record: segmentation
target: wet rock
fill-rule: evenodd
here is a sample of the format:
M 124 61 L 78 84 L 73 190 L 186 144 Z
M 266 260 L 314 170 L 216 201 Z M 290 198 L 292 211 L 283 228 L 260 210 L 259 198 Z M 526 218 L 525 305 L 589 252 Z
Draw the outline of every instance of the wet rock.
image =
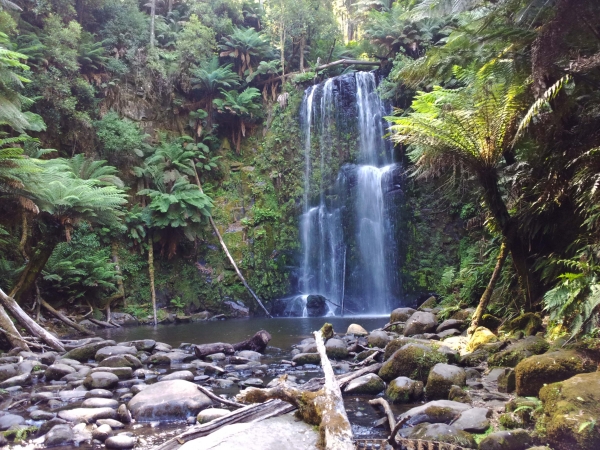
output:
M 198 413 L 197 418 L 197 422 L 201 424 L 206 423 L 211 421 L 231 414 L 231 411 L 225 409 L 215 408 L 208 408 Z
M 317 353 L 299 353 L 292 358 L 292 361 L 298 365 L 312 364 L 316 365 L 320 365 L 320 355 Z
M 348 357 L 348 352 L 347 347 L 344 341 L 340 339 L 333 338 L 329 339 L 325 345 L 327 356 L 334 359 L 342 359 Z
M 134 370 L 141 368 L 142 364 L 140 360 L 135 356 L 128 354 L 120 355 L 110 356 L 102 360 L 98 365 L 98 367 L 129 367 Z
M 172 350 L 172 346 L 168 344 L 160 342 L 156 342 L 155 345 L 153 352 L 168 352 Z
M 85 408 L 100 408 L 104 407 L 117 408 L 118 406 L 118 402 L 117 400 L 102 398 L 88 398 L 82 402 L 81 406 Z
M 111 320 L 122 326 L 135 326 L 139 324 L 138 320 L 133 316 L 131 314 L 119 312 L 112 312 L 111 315 Z
M 457 420 L 452 423 L 453 426 L 461 430 L 473 433 L 484 433 L 489 428 L 490 424 L 488 419 L 492 413 L 490 409 L 477 407 L 479 408 L 473 408 L 462 412 Z
M 84 386 L 88 389 L 111 389 L 116 387 L 119 381 L 118 376 L 112 373 L 108 372 L 95 372 L 87 375 L 84 381 Z
M 482 363 L 488 360 L 490 354 L 487 350 L 479 349 L 473 352 L 462 355 L 460 359 L 460 365 L 468 367 L 477 367 Z
M 515 429 L 517 430 L 495 432 L 490 434 L 481 441 L 479 445 L 479 450 L 524 450 L 528 449 L 534 444 L 529 431 L 522 429 Z
M 101 425 L 97 428 L 92 431 L 92 437 L 102 442 L 104 442 L 108 437 L 112 436 L 113 432 L 112 428 L 108 425 L 104 424 L 106 425 Z
M 448 396 L 448 400 L 469 404 L 472 403 L 472 399 L 467 391 L 463 390 L 460 386 L 453 385 L 450 389 Z
M 160 380 L 161 381 L 178 380 L 193 381 L 194 377 L 193 373 L 188 370 L 183 370 L 181 371 L 177 371 L 167 375 L 163 376 Z
M 119 355 L 123 355 L 127 354 L 135 356 L 137 352 L 135 348 L 126 346 L 118 345 L 113 346 L 107 346 L 100 349 L 96 352 L 95 357 L 96 361 L 99 362 L 111 356 Z
M 149 357 L 148 362 L 152 364 L 162 365 L 179 364 L 190 361 L 196 358 L 195 355 L 190 354 L 180 351 L 169 351 L 167 352 L 159 352 L 154 354 Z M 208 356 L 214 356 L 213 354 Z
M 344 393 L 349 394 L 362 394 L 377 395 L 385 389 L 385 384 L 381 378 L 375 374 L 367 374 L 353 380 L 348 384 L 344 390 Z
M 368 335 L 368 332 L 361 326 L 357 324 L 350 324 L 347 330 L 346 334 L 351 335 L 360 336 L 364 336 Z
M 160 421 L 183 420 L 192 415 L 197 415 L 197 413 L 211 405 L 212 401 L 206 396 L 198 390 L 195 384 L 182 380 L 174 380 L 170 381 L 161 381 L 150 386 L 134 396 L 127 406 L 134 418 L 138 421 Z
M 50 412 L 42 410 L 32 410 L 29 415 L 32 420 L 36 421 L 53 419 L 56 415 L 55 413 Z
M 108 425 L 113 429 L 120 429 L 124 428 L 125 425 L 121 422 L 117 420 L 113 419 L 100 419 L 96 421 L 97 425 Z
M 115 345 L 115 341 L 109 340 L 105 340 L 107 341 L 94 342 L 74 349 L 69 351 L 61 358 L 60 362 L 64 364 L 68 364 L 62 360 L 66 359 L 70 359 L 82 362 L 85 362 L 94 358 L 96 354 L 101 348 Z
M 447 330 L 440 332 L 433 336 L 437 336 L 439 340 L 443 340 L 449 337 L 460 336 L 462 332 L 457 329 L 452 328 Z
M 248 350 L 244 350 L 236 353 L 236 356 L 240 357 L 245 358 L 252 361 L 256 361 L 260 362 L 262 355 L 261 353 L 254 351 Z
M 426 340 L 417 339 L 409 337 L 401 337 L 392 340 L 386 345 L 384 353 L 384 361 L 388 360 L 396 351 L 407 344 L 411 343 L 415 343 L 424 345 L 429 346 L 430 342 Z
M 521 361 L 529 356 L 543 354 L 548 350 L 549 345 L 544 338 L 537 336 L 529 336 L 512 344 L 511 344 L 505 349 L 493 354 L 488 360 L 488 365 L 491 367 L 514 367 Z
M 133 371 L 131 367 L 98 367 L 91 369 L 90 373 L 111 373 L 117 376 L 121 380 L 127 380 L 132 378 Z
M 390 316 L 390 323 L 397 322 L 405 322 L 417 311 L 415 310 L 416 309 L 403 307 L 404 308 L 398 308 L 393 310 Z
M 45 434 L 56 425 L 63 424 L 67 424 L 68 422 L 64 420 L 57 417 L 55 417 L 41 424 L 40 429 L 39 427 L 38 433 L 39 435 L 43 435 Z
M 134 447 L 136 443 L 136 439 L 134 437 L 123 434 L 118 434 L 120 435 L 110 437 L 106 439 L 105 444 L 106 448 L 115 449 L 129 449 Z
M 309 295 L 307 298 L 306 305 L 307 315 L 310 317 L 323 317 L 328 313 L 329 309 L 327 305 L 327 300 L 324 296 L 318 295 Z
M 234 384 L 234 381 L 229 379 L 214 379 L 216 380 L 212 380 L 212 385 L 217 388 L 220 389 L 227 389 L 231 388 Z
M 264 383 L 262 379 L 258 378 L 250 378 L 248 379 L 243 381 L 242 384 L 245 386 L 259 387 L 263 387 L 264 385 Z
M 218 366 L 213 365 L 209 365 L 205 367 L 204 372 L 205 374 L 212 375 L 221 375 L 225 374 L 225 370 L 222 368 Z
M 64 424 L 60 424 L 54 426 L 45 436 L 44 441 L 45 445 L 49 447 L 56 446 L 60 446 L 72 444 L 74 440 L 74 435 L 71 426 Z
M 473 352 L 486 344 L 497 342 L 498 340 L 497 336 L 488 329 L 484 327 L 478 327 L 473 334 L 468 342 L 466 350 L 469 352 Z
M 224 353 L 218 352 L 220 353 L 216 353 L 209 355 L 206 356 L 206 359 L 212 362 L 224 361 L 227 357 Z
M 520 362 L 515 368 L 516 386 L 516 391 L 519 396 L 538 396 L 539 391 L 544 384 L 548 384 L 565 380 L 581 373 L 592 372 L 597 369 L 597 364 L 582 354 L 572 350 L 563 350 L 529 357 Z
M 378 374 L 384 381 L 389 381 L 400 376 L 404 376 L 421 381 L 426 381 L 430 370 L 435 364 L 447 361 L 447 357 L 428 346 L 419 344 L 407 344 L 395 352 L 383 365 Z
M 233 317 L 242 318 L 249 317 L 249 308 L 245 306 L 239 301 L 226 301 L 222 304 L 230 309 L 226 315 L 229 317 Z
M 409 426 L 414 426 L 420 423 L 428 422 L 429 423 L 444 423 L 448 424 L 463 412 L 470 409 L 470 406 L 459 402 L 455 402 L 447 400 L 439 400 L 435 401 L 432 401 L 424 405 L 413 408 L 402 414 L 398 417 L 398 421 L 406 420 L 406 424 Z
M 4 365 L 0 365 L 0 382 L 2 382 L 18 375 L 17 369 L 15 364 L 2 364 Z
M 463 448 L 477 449 L 477 444 L 472 435 L 453 426 L 441 423 L 435 423 L 431 424 L 427 423 L 422 423 L 414 427 L 405 429 L 400 432 L 401 436 L 405 438 L 418 440 L 442 442 L 459 446 Z
M 434 332 L 438 324 L 437 320 L 434 314 L 427 312 L 416 312 L 407 320 L 406 325 L 404 329 L 404 336 L 410 336 L 418 334 Z
M 498 391 L 504 393 L 511 393 L 515 391 L 516 387 L 516 381 L 515 372 L 513 368 L 508 368 L 501 374 L 500 374 L 497 381 L 498 385 Z
M 131 423 L 132 419 L 131 415 L 126 405 L 122 404 L 118 407 L 117 412 L 117 419 L 121 422 L 125 424 L 127 424 Z
M 452 319 L 447 319 L 439 325 L 436 329 L 436 333 L 440 333 L 451 329 L 456 329 L 460 331 L 464 331 L 466 328 L 466 322 L 462 320 Z
M 462 320 L 466 321 L 470 320 L 472 316 L 475 311 L 475 308 L 465 308 L 467 309 L 460 310 L 455 313 L 450 317 L 451 319 Z
M 0 416 L 0 431 L 8 430 L 11 427 L 17 425 L 22 425 L 25 423 L 25 419 L 19 415 L 9 413 L 2 416 Z
M 76 372 L 75 368 L 71 366 L 64 364 L 57 363 L 52 365 L 47 368 L 44 374 L 46 381 L 60 380 L 63 376 L 71 374 Z
M 142 340 L 137 340 L 128 342 L 127 345 L 135 347 L 138 351 L 150 352 L 154 349 L 156 345 L 156 341 L 151 339 L 144 339 Z
M 370 333 L 367 340 L 368 346 L 371 347 L 385 348 L 385 347 L 391 339 L 386 332 L 379 330 L 375 330 Z
M 424 386 L 422 381 L 416 381 L 406 377 L 398 377 L 390 382 L 386 391 L 386 395 L 392 403 L 403 403 L 416 402 L 422 398 Z
M 116 418 L 116 410 L 112 408 L 108 408 L 77 408 L 69 410 L 63 410 L 58 412 L 58 417 L 69 422 L 86 422 L 88 423 L 93 422 L 99 419 L 112 419 Z
M 5 389 L 17 386 L 26 386 L 31 385 L 32 379 L 31 374 L 26 373 L 24 374 L 15 376 L 7 379 L 0 383 L 0 388 Z
M 466 384 L 466 375 L 463 369 L 452 365 L 439 363 L 432 368 L 429 373 L 425 390 L 428 398 L 433 399 L 447 399 L 452 385 L 455 385 L 461 387 Z
M 112 398 L 114 394 L 110 391 L 106 389 L 93 389 L 85 393 L 85 398 Z
M 501 327 L 501 331 L 507 334 L 513 333 L 521 331 L 526 336 L 531 336 L 535 334 L 542 329 L 542 320 L 537 314 L 533 313 L 525 313 L 511 320 Z

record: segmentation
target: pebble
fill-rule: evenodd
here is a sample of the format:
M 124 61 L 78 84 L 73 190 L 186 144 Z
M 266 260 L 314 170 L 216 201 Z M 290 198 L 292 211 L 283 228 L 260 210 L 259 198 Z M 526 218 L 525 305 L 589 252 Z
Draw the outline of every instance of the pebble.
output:
M 110 437 L 106 439 L 105 444 L 106 448 L 121 449 L 125 449 L 134 448 L 136 441 L 136 439 L 130 436 L 123 434 L 118 435 Z

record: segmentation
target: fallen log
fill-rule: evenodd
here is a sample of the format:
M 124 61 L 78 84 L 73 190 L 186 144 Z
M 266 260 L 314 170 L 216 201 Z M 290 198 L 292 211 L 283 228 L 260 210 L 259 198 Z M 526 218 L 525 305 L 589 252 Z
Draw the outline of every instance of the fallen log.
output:
M 194 346 L 194 352 L 197 358 L 203 358 L 209 355 L 217 353 L 223 353 L 229 355 L 235 353 L 234 347 L 231 344 L 218 342 L 218 343 L 207 344 L 197 345 Z
M 272 336 L 265 330 L 260 330 L 253 336 L 251 338 L 233 345 L 234 351 L 247 350 L 255 351 L 263 354 Z
M 381 398 L 377 398 L 375 399 L 369 400 L 369 404 L 373 406 L 378 405 L 382 407 L 385 413 L 387 418 L 390 431 L 394 430 L 396 423 L 394 414 L 391 409 L 389 403 L 385 399 Z
M 89 321 L 99 326 L 106 328 L 117 328 L 116 326 L 110 323 L 103 321 L 98 320 L 90 317 L 91 318 L 88 318 Z
M 197 387 L 200 391 L 211 399 L 215 401 L 225 405 L 239 408 L 243 407 L 247 406 L 236 402 L 227 400 L 219 396 L 218 396 L 209 390 L 201 386 L 197 385 Z
M 70 327 L 80 332 L 85 335 L 92 336 L 96 335 L 93 332 L 82 326 L 76 323 L 55 309 L 53 307 L 40 297 L 39 300 L 41 305 L 51 314 L 57 318 Z
M 340 386 L 340 389 L 344 389 L 351 381 L 361 376 L 371 373 L 377 373 L 380 369 L 382 367 L 382 363 L 376 363 L 356 371 L 336 376 L 336 380 Z M 302 385 L 302 389 L 308 391 L 317 391 L 323 387 L 325 382 L 325 378 L 314 378 L 309 380 L 309 381 Z
M 233 412 L 228 415 L 205 424 L 195 426 L 183 433 L 169 440 L 163 444 L 155 448 L 155 450 L 175 450 L 179 448 L 187 442 L 208 435 L 225 426 L 237 423 L 241 423 L 256 422 L 291 412 L 295 407 L 281 400 L 273 399 L 260 404 L 250 405 Z

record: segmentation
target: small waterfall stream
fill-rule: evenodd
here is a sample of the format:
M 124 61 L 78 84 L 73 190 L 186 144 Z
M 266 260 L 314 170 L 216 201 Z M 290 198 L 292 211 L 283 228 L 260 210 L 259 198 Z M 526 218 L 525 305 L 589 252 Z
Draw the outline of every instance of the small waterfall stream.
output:
M 301 268 L 298 283 L 299 295 L 288 299 L 288 315 L 306 315 L 306 304 L 312 295 L 326 297 L 330 314 L 387 314 L 400 297 L 399 269 L 397 265 L 397 233 L 398 207 L 401 197 L 401 167 L 393 162 L 393 147 L 384 137 L 387 125 L 383 118 L 389 112 L 376 92 L 377 80 L 373 72 L 359 72 L 329 79 L 306 90 L 301 109 L 301 116 L 305 149 L 304 198 L 303 214 L 300 219 L 300 236 L 302 249 Z M 357 164 L 345 163 L 354 160 Z

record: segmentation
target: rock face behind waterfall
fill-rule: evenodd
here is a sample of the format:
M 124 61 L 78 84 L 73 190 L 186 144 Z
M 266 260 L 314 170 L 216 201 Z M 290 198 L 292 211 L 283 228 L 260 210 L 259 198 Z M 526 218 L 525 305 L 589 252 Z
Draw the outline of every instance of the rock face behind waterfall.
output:
M 308 317 L 322 317 L 326 315 L 328 311 L 327 302 L 326 298 L 320 295 L 309 295 L 307 298 L 306 308 Z

